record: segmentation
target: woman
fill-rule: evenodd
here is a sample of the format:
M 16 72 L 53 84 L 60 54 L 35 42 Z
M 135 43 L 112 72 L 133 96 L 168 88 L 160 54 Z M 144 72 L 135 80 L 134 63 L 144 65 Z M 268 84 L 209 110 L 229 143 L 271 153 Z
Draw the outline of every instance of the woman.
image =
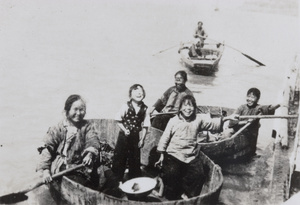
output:
M 179 105 L 181 100 L 184 96 L 189 95 L 193 96 L 193 94 L 186 86 L 187 78 L 187 74 L 185 71 L 181 70 L 181 71 L 176 72 L 174 76 L 175 78 L 175 85 L 166 90 L 163 94 L 150 109 L 150 114 L 152 114 L 155 110 L 159 112 L 165 113 L 167 114 L 157 116 L 153 119 L 152 123 L 152 127 L 154 127 L 158 129 L 163 131 L 167 125 L 169 119 L 175 116 L 175 114 L 169 114 L 174 112 L 178 112 Z
M 173 118 L 169 122 L 158 144 L 157 151 L 161 153 L 160 158 L 156 164 L 162 166 L 162 179 L 166 189 L 164 190 L 166 198 L 170 200 L 176 200 L 182 198 L 188 198 L 196 196 L 200 194 L 205 178 L 203 167 L 201 159 L 197 157 L 196 149 L 198 132 L 203 130 L 220 131 L 222 128 L 223 122 L 229 120 L 235 120 L 234 116 L 230 116 L 222 118 L 211 118 L 210 115 L 202 114 L 196 114 L 197 107 L 195 99 L 193 96 L 188 95 L 182 98 L 179 108 L 179 113 Z
M 93 169 L 93 163 L 98 155 L 98 151 L 100 146 L 99 141 L 92 125 L 87 121 L 83 119 L 86 113 L 86 104 L 80 95 L 70 95 L 65 103 L 64 110 L 65 118 L 56 125 L 50 128 L 44 138 L 44 146 L 39 149 L 41 155 L 37 170 L 43 172 L 43 179 L 46 184 L 52 181 L 51 175 L 79 164 L 83 163 L 87 168 L 75 172 L 71 175 L 69 177 L 84 185 L 92 187 L 97 186 L 98 180 L 92 180 L 96 175 L 95 169 Z

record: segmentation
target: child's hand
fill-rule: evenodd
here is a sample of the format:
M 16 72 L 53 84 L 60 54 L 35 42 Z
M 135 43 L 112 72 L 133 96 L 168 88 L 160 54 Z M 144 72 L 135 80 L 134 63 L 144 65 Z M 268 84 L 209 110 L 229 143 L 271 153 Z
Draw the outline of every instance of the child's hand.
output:
M 164 156 L 165 155 L 161 154 L 159 160 L 153 165 L 156 167 L 161 168 L 163 165 Z
M 144 141 L 145 140 L 141 139 L 138 144 L 138 148 L 142 148 L 144 145 Z
M 227 117 L 229 120 L 235 121 L 238 121 L 239 119 L 239 115 L 237 114 L 232 114 Z M 224 118 L 226 118 L 225 116 Z
M 130 133 L 130 130 L 128 129 L 127 128 L 124 132 L 127 137 Z

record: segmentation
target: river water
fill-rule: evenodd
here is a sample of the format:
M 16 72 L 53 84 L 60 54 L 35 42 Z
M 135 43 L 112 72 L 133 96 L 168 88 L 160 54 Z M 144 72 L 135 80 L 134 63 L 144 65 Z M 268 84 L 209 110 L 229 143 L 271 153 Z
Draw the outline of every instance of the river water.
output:
M 34 176 L 38 154 L 36 150 L 49 126 L 56 124 L 61 119 L 64 102 L 69 95 L 76 93 L 82 95 L 87 101 L 87 118 L 112 118 L 127 98 L 128 88 L 135 83 L 141 83 L 147 92 L 144 102 L 148 105 L 152 105 L 165 89 L 173 85 L 173 75 L 179 70 L 186 70 L 188 74 L 188 87 L 193 91 L 198 104 L 224 106 L 234 108 L 244 103 L 247 90 L 251 87 L 258 87 L 262 93 L 260 104 L 269 104 L 276 103 L 284 81 L 285 71 L 292 62 L 296 52 L 299 52 L 299 37 L 298 1 L 294 0 L 285 1 L 281 0 L 245 1 L 236 0 L 218 1 L 182 1 L 176 0 L 149 1 L 123 1 L 119 0 L 109 1 L 104 0 L 74 1 L 63 0 L 47 1 L 33 0 L 29 1 L 4 0 L 0 2 L 0 121 L 0 196 L 23 188 Z M 220 197 L 220 204 L 252 204 L 256 200 L 248 191 L 256 190 L 263 185 L 254 177 L 259 170 L 269 171 L 266 153 L 272 145 L 271 131 L 272 121 L 262 120 L 261 135 L 258 141 L 257 157 L 253 158 L 252 166 L 241 165 L 224 169 L 225 181 Z M 199 19 L 203 21 L 210 38 L 222 42 L 236 49 L 226 47 L 217 72 L 212 76 L 195 75 L 180 63 L 178 49 L 179 43 L 191 40 L 196 24 Z M 34 192 L 28 193 L 29 199 L 19 204 L 54 204 L 53 200 L 47 195 L 45 187 L 41 187 Z M 241 54 L 246 54 L 267 65 L 262 68 Z

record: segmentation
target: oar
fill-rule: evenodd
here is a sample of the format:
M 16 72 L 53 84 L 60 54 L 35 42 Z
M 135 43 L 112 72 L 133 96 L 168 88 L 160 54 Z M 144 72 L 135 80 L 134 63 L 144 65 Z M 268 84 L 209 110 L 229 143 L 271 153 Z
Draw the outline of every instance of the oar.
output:
M 223 45 L 228 47 L 239 52 L 246 57 L 251 60 L 255 62 L 261 66 L 265 66 L 265 65 L 252 57 L 233 47 L 223 43 Z M 201 38 L 204 38 L 209 39 L 213 41 L 219 42 L 219 41 L 209 38 L 202 36 L 197 35 Z
M 240 116 L 237 118 L 242 119 L 270 119 L 281 118 L 285 119 L 294 118 L 298 118 L 298 115 L 250 115 L 246 116 Z
M 176 111 L 173 112 L 161 113 L 159 113 L 151 114 L 151 118 L 152 117 L 163 115 L 173 115 L 179 113 Z
M 20 191 L 16 193 L 13 193 L 2 196 L 0 196 L 0 204 L 10 204 L 15 203 L 26 200 L 28 198 L 25 194 L 42 185 L 46 183 L 44 182 L 42 180 L 33 185 L 30 185 L 27 189 Z M 63 171 L 56 174 L 52 175 L 52 179 L 55 179 L 67 174 L 71 172 L 79 169 L 85 166 L 82 164 L 81 164 L 74 167 Z
M 186 42 L 183 43 L 183 42 L 180 43 L 165 49 L 158 52 L 152 55 L 153 56 L 154 56 L 161 53 L 171 49 L 179 46 L 183 44 L 190 43 L 193 41 L 188 41 Z
M 161 53 L 171 49 L 179 46 L 179 44 L 177 44 L 175 45 L 160 51 L 152 55 L 153 56 L 154 56 Z

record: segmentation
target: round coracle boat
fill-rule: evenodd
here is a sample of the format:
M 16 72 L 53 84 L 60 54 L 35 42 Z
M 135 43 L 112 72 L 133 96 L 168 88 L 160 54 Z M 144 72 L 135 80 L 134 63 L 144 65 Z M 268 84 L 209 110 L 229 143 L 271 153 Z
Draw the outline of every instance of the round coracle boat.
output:
M 200 157 L 203 163 L 204 170 L 207 177 L 202 189 L 200 195 L 192 198 L 170 201 L 165 198 L 154 195 L 151 191 L 156 189 L 156 176 L 147 172 L 147 167 L 152 167 L 157 158 L 156 147 L 159 140 L 163 132 L 154 128 L 150 128 L 145 140 L 144 146 L 141 150 L 141 164 L 146 167 L 143 171 L 144 176 L 140 179 L 136 178 L 136 181 L 128 181 L 121 185 L 120 184 L 120 189 L 126 193 L 123 197 L 118 197 L 114 196 L 88 188 L 70 179 L 66 176 L 59 180 L 55 180 L 49 185 L 50 189 L 56 200 L 63 200 L 70 204 L 101 204 L 110 205 L 123 204 L 121 205 L 130 204 L 177 204 L 216 204 L 223 184 L 223 177 L 220 166 L 216 164 L 208 157 L 203 152 L 199 151 L 198 157 Z M 100 142 L 104 142 L 113 148 L 115 147 L 116 139 L 120 130 L 115 121 L 110 119 L 96 119 L 91 120 L 98 134 Z M 137 192 L 133 195 L 144 196 L 142 197 L 131 197 L 130 188 Z M 149 184 L 145 185 L 145 179 Z M 129 189 L 128 193 L 125 191 Z

